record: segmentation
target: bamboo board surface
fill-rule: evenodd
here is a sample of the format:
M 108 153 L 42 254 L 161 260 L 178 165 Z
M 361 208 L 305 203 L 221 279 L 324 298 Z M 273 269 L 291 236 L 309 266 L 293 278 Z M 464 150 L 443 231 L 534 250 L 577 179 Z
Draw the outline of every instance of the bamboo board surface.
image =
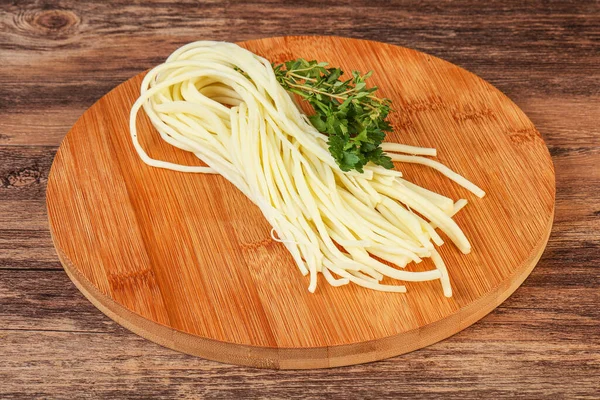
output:
M 53 240 L 66 271 L 83 293 L 102 311 L 132 331 L 168 347 L 220 361 L 273 368 L 315 368 L 359 363 L 385 358 L 420 348 L 456 333 L 492 310 L 515 290 L 535 266 L 549 237 L 554 208 L 554 173 L 550 157 L 538 131 L 518 107 L 491 85 L 457 66 L 416 51 L 380 43 L 331 37 L 295 37 L 248 41 L 243 46 L 276 62 L 298 57 L 326 60 L 345 69 L 375 70 L 371 82 L 380 87 L 381 94 L 392 99 L 395 111 L 391 117 L 395 130 L 388 140 L 437 148 L 439 160 L 485 189 L 489 195 L 480 200 L 427 167 L 397 164 L 409 180 L 456 199 L 467 198 L 470 204 L 455 217 L 473 244 L 473 253 L 464 256 L 449 243 L 440 249 L 448 267 L 455 295 L 449 299 L 442 296 L 439 282 L 407 283 L 408 294 L 379 293 L 351 285 L 333 289 L 320 277 L 316 294 L 307 293 L 308 278 L 302 277 L 284 247 L 270 239 L 270 228 L 256 207 L 223 178 L 160 170 L 146 166 L 135 153 L 128 134 L 128 110 L 138 94 L 142 75 L 132 78 L 105 96 L 79 119 L 63 142 L 54 161 L 48 183 L 47 202 Z M 195 157 L 163 143 L 144 116 L 138 120 L 150 156 L 194 165 Z M 409 269 L 420 270 L 433 267 L 426 261 Z

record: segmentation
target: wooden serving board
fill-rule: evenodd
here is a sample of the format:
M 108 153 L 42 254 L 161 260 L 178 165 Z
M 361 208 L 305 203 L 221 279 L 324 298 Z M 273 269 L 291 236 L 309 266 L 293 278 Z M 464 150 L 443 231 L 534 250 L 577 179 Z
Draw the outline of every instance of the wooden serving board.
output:
M 415 350 L 451 336 L 486 315 L 508 297 L 528 276 L 543 252 L 553 221 L 555 182 L 551 158 L 539 133 L 521 110 L 502 93 L 478 77 L 450 63 L 413 50 L 375 42 L 333 37 L 284 37 L 246 42 L 241 45 L 275 62 L 301 57 L 326 61 L 347 70 L 375 71 L 370 83 L 379 86 L 381 95 L 392 99 L 395 112 L 390 116 L 395 129 L 388 140 L 438 149 L 438 159 L 484 189 L 488 195 L 480 200 L 428 167 L 397 164 L 409 180 L 456 199 L 467 198 L 470 204 L 455 217 L 474 246 L 470 255 L 463 255 L 449 242 L 440 249 L 449 270 L 454 297 L 444 298 L 439 281 L 407 284 L 408 294 L 374 292 L 352 284 L 337 288 L 330 287 L 320 275 L 316 294 L 307 292 L 308 278 L 301 275 L 283 245 L 270 239 L 270 227 L 256 207 L 221 176 L 188 174 L 149 167 L 139 159 L 130 141 L 128 125 L 129 110 L 138 95 L 143 73 L 117 87 L 85 112 L 63 140 L 52 167 L 47 190 L 47 206 L 54 243 L 65 270 L 84 295 L 104 313 L 133 332 L 168 347 L 218 361 L 270 368 L 318 368 L 369 362 Z M 138 118 L 143 145 L 152 157 L 194 165 L 198 159 L 163 142 L 144 115 Z M 407 267 L 413 270 L 434 268 L 428 261 Z

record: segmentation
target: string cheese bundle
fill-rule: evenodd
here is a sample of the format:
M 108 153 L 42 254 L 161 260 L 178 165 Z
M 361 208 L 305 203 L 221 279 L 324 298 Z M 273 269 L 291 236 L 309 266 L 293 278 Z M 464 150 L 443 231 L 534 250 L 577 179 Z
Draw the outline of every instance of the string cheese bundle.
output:
M 452 216 L 466 204 L 466 200 L 454 201 L 403 179 L 401 172 L 370 164 L 360 173 L 356 171 L 342 172 L 328 150 L 327 137 L 313 127 L 289 94 L 277 81 L 270 62 L 232 43 L 201 41 L 183 46 L 145 76 L 141 86 L 141 94 L 130 111 L 130 131 L 135 148 L 144 162 L 152 166 L 186 172 L 221 174 L 258 206 L 272 227 L 272 237 L 286 246 L 302 274 L 310 274 L 309 292 L 315 292 L 318 272 L 333 286 L 354 283 L 371 289 L 394 292 L 406 292 L 406 286 L 380 283 L 386 277 L 402 281 L 421 281 L 440 280 L 445 296 L 452 294 L 447 268 L 435 247 L 444 244 L 437 227 L 466 255 L 472 247 Z M 150 158 L 140 144 L 136 127 L 137 114 L 142 107 L 161 137 L 171 145 L 193 153 L 208 166 L 184 166 Z M 436 156 L 435 150 L 385 142 L 382 147 L 395 161 L 421 163 L 433 167 L 480 197 L 485 194 L 482 190 L 446 167 L 424 156 Z M 411 262 L 420 263 L 425 256 L 432 259 L 436 269 L 419 272 L 404 269 Z

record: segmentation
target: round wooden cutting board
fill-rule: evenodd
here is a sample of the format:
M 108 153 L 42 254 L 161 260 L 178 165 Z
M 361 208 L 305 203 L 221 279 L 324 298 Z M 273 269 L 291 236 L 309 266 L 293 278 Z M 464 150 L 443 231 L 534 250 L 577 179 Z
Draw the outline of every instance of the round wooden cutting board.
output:
M 128 129 L 129 109 L 138 96 L 143 73 L 118 86 L 85 112 L 64 139 L 53 163 L 47 189 L 47 205 L 54 244 L 67 273 L 84 295 L 108 316 L 139 335 L 173 349 L 222 362 L 281 369 L 330 367 L 367 362 L 394 356 L 432 344 L 462 330 L 494 309 L 524 281 L 542 254 L 551 229 L 554 210 L 555 181 L 552 161 L 542 138 L 526 115 L 500 91 L 476 76 L 452 64 L 418 51 L 375 42 L 333 37 L 285 37 L 244 42 L 243 46 L 275 63 L 299 57 L 326 61 L 345 70 L 375 71 L 370 83 L 379 87 L 381 95 L 392 99 L 394 110 L 390 117 L 396 131 L 387 140 L 439 149 L 437 159 L 484 189 L 488 195 L 480 200 L 428 167 L 396 164 L 409 180 L 453 198 L 466 198 L 470 202 L 455 218 L 472 243 L 473 253 L 464 256 L 449 242 L 441 248 L 454 290 L 453 298 L 444 298 L 439 281 L 406 284 L 407 294 L 375 292 L 352 284 L 333 289 L 320 275 L 316 293 L 308 293 L 308 278 L 301 275 L 284 246 L 270 239 L 270 227 L 256 207 L 221 176 L 182 173 L 149 167 L 140 160 L 131 143 Z M 194 165 L 200 162 L 192 155 L 164 143 L 143 114 L 138 119 L 143 145 L 152 157 Z M 407 267 L 413 270 L 432 269 L 433 265 L 428 261 Z

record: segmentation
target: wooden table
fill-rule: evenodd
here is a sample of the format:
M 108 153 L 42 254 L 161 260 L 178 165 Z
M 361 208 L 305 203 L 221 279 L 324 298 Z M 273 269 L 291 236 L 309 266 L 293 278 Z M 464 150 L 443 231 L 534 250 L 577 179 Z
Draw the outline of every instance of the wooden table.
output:
M 110 5 L 71 1 L 3 2 L 0 6 L 0 239 L 0 398 L 153 398 L 346 397 L 350 394 L 372 398 L 410 396 L 414 398 L 444 397 L 597 398 L 600 394 L 600 108 L 600 7 L 598 1 L 536 3 L 463 0 L 448 4 L 437 1 L 414 2 L 344 1 L 335 5 L 322 1 L 280 3 L 273 1 L 233 2 L 143 2 L 135 6 L 124 0 Z M 497 86 L 524 110 L 543 135 L 554 159 L 557 181 L 556 221 L 548 247 L 538 266 L 520 289 L 495 311 L 471 327 L 449 339 L 419 351 L 377 363 L 327 370 L 301 371 L 269 371 L 221 364 L 170 351 L 132 334 L 103 315 L 80 294 L 64 273 L 51 244 L 45 208 L 45 187 L 50 166 L 60 140 L 82 112 L 114 86 L 161 61 L 179 45 L 201 38 L 233 41 L 292 34 L 330 34 L 378 40 L 422 50 L 465 67 Z

